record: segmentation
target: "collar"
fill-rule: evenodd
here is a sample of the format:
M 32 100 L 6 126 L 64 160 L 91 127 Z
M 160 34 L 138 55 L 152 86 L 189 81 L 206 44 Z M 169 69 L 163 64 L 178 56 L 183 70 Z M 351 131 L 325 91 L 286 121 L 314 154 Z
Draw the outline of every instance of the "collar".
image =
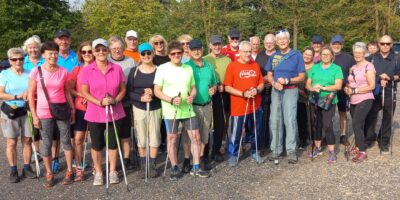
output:
M 91 70 L 97 71 L 101 73 L 100 69 L 98 67 L 97 63 L 94 61 L 93 63 L 87 66 L 88 68 L 89 66 Z M 107 60 L 107 67 L 106 74 L 110 72 L 112 70 L 114 70 L 114 64 L 112 62 L 108 62 Z
M 67 57 L 65 59 L 59 52 L 59 57 L 60 57 L 66 60 L 70 58 L 76 57 L 76 53 L 71 49 L 70 49 Z
M 393 52 L 391 51 L 390 51 L 388 56 L 385 58 L 384 59 L 382 55 L 379 50 L 375 55 L 380 59 L 384 60 L 385 59 L 389 60 L 390 61 L 396 58 L 395 57 L 395 56 Z

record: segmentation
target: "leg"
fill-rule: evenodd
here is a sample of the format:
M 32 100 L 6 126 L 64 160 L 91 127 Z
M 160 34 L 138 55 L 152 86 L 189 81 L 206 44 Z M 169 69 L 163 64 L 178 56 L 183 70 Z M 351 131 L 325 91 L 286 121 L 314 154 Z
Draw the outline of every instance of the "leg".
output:
M 367 147 L 367 148 L 373 144 L 376 140 L 375 128 L 377 123 L 378 115 L 379 111 L 382 109 L 381 100 L 381 96 L 379 95 L 377 96 L 375 96 L 375 98 L 373 101 L 372 106 L 370 110 L 367 115 L 365 122 L 364 131 L 365 140 L 365 144 Z
M 244 120 L 244 116 L 231 116 L 230 119 L 229 135 L 228 146 L 228 151 L 229 157 L 238 157 L 240 142 L 240 138 L 241 138 Z
M 41 154 L 43 158 L 43 162 L 47 173 L 48 175 L 52 175 L 51 162 L 52 158 L 51 155 L 51 151 L 54 134 L 55 120 L 51 119 L 40 119 L 40 122 L 42 126 L 41 133 L 42 139 L 42 143 Z
M 284 90 L 282 106 L 284 123 L 285 124 L 286 136 L 286 150 L 289 156 L 291 154 L 296 154 L 297 140 L 297 119 L 296 121 L 297 113 L 298 89 L 297 88 L 295 89 L 288 89 Z
M 60 141 L 63 145 L 63 148 L 66 160 L 68 171 L 72 171 L 72 164 L 73 154 L 71 141 L 70 134 L 70 127 L 69 120 L 61 121 L 62 120 L 58 120 L 56 121 L 60 136 Z
M 270 122 L 271 138 L 271 142 L 270 146 L 274 156 L 278 157 L 282 152 L 283 150 L 282 144 L 283 140 L 283 130 L 282 109 L 282 104 L 280 96 L 282 95 L 281 92 L 277 91 L 274 89 L 272 89 L 271 96 L 271 111 Z
M 10 167 L 11 166 L 17 166 L 17 153 L 16 149 L 17 143 L 18 138 L 7 138 L 6 143 L 6 156 Z
M 74 159 L 75 157 L 76 166 L 81 166 L 82 159 L 83 147 L 85 136 L 85 131 L 75 131 L 74 136 L 74 140 L 73 138 L 74 144 Z
M 32 153 L 32 141 L 31 137 L 27 137 L 23 136 L 21 137 L 21 141 L 23 148 L 23 161 L 24 165 L 30 165 Z
M 352 126 L 354 131 L 356 143 L 357 148 L 362 152 L 366 151 L 364 140 L 365 142 L 364 131 L 365 124 L 366 118 L 368 113 L 371 108 L 373 100 L 366 100 L 364 101 L 359 103 L 351 106 Z

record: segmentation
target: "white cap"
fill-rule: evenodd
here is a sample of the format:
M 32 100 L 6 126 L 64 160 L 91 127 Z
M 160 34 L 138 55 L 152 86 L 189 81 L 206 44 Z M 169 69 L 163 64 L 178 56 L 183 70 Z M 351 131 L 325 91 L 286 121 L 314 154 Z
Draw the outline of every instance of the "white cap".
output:
M 131 36 L 137 38 L 138 38 L 138 33 L 137 32 L 133 30 L 130 30 L 126 32 L 126 38 L 131 37 Z
M 97 38 L 99 39 L 95 39 L 92 43 L 92 48 L 94 49 L 97 47 L 95 46 L 102 45 L 108 48 L 108 42 L 105 40 L 101 38 Z

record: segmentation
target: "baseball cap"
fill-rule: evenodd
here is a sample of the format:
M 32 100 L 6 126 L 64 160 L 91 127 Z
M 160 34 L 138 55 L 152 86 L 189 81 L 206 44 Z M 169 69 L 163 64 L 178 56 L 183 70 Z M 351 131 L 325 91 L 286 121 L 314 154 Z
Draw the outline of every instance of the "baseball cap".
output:
M 212 44 L 221 43 L 222 45 L 222 37 L 218 35 L 212 35 L 210 42 Z
M 199 49 L 203 47 L 202 42 L 200 40 L 194 39 L 195 40 L 191 40 L 189 43 L 189 46 L 190 50 L 197 49 Z
M 228 35 L 231 37 L 240 37 L 240 33 L 238 29 L 237 28 L 233 28 L 229 31 Z
M 130 36 L 137 38 L 138 38 L 138 33 L 137 32 L 133 30 L 130 30 L 126 32 L 126 39 L 128 37 L 132 37 Z
M 65 29 L 60 29 L 58 30 L 54 33 L 54 34 L 56 38 L 58 38 L 64 36 L 70 37 L 70 35 L 71 35 L 69 31 Z
M 314 35 L 312 38 L 312 43 L 323 43 L 323 38 L 319 35 Z
M 342 44 L 344 43 L 344 40 L 342 36 L 340 35 L 336 35 L 332 37 L 331 42 L 331 43 L 335 43 L 338 42 Z
M 148 43 L 147 42 L 145 43 L 140 44 L 138 48 L 138 52 L 141 53 L 145 51 L 151 51 L 152 53 L 153 49 L 152 46 Z
M 92 43 L 92 47 L 93 49 L 97 47 L 98 45 L 102 45 L 108 48 L 108 42 L 105 40 L 101 38 L 97 38 L 99 39 L 95 39 Z

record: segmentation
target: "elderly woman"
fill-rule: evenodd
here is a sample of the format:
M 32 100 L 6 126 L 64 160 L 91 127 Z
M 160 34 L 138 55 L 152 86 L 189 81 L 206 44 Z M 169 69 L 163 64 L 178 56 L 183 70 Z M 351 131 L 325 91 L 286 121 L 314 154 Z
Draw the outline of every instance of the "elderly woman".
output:
M 108 144 L 110 167 L 110 183 L 113 184 L 119 183 L 118 172 L 116 171 L 117 155 L 117 143 L 116 134 L 120 132 L 121 122 L 125 115 L 122 103 L 121 102 L 124 97 L 126 92 L 125 81 L 125 77 L 120 66 L 107 60 L 107 57 L 109 53 L 108 44 L 106 40 L 100 38 L 93 41 L 92 44 L 93 54 L 95 58 L 95 62 L 84 68 L 79 77 L 81 86 L 81 93 L 87 100 L 87 108 L 84 119 L 88 121 L 88 126 L 91 132 L 90 133 L 92 144 L 92 157 L 95 169 L 95 175 L 93 185 L 103 185 L 102 154 L 102 150 L 107 142 L 104 133 L 107 121 L 109 123 Z M 115 126 L 117 130 L 115 130 L 112 122 L 111 113 L 106 117 L 106 106 L 113 106 L 113 116 L 115 120 Z
M 155 166 L 155 162 L 157 155 L 158 147 L 160 146 L 161 138 L 159 131 L 161 122 L 161 102 L 158 98 L 154 96 L 153 91 L 154 86 L 153 82 L 156 74 L 156 67 L 153 63 L 153 49 L 149 43 L 144 43 L 139 46 L 140 59 L 141 63 L 139 66 L 132 69 L 129 75 L 128 84 L 129 97 L 133 103 L 133 107 L 135 130 L 139 152 L 141 159 L 141 178 L 145 178 L 145 165 L 147 152 L 146 151 L 146 143 L 148 139 L 150 151 L 149 153 L 150 157 L 150 176 L 154 177 L 158 176 Z M 149 104 L 149 118 L 147 120 L 146 105 Z M 146 124 L 148 120 L 149 124 Z
M 83 96 L 81 92 L 80 80 L 78 78 L 83 69 L 94 61 L 93 51 L 91 46 L 91 42 L 86 41 L 80 44 L 77 54 L 78 60 L 80 64 L 79 66 L 75 67 L 70 75 L 69 80 L 71 94 L 75 97 L 76 118 L 76 122 L 73 126 L 73 133 L 71 130 L 71 136 L 74 149 L 74 156 L 76 164 L 75 173 L 75 177 L 74 181 L 78 182 L 83 180 L 83 166 L 81 162 L 82 160 L 82 147 L 84 142 L 85 134 L 87 134 L 87 123 L 84 119 L 86 108 L 86 100 Z
M 189 42 L 193 40 L 193 39 L 190 35 L 186 34 L 184 34 L 180 36 L 176 39 L 182 44 L 184 50 L 182 58 L 182 61 L 180 62 L 184 63 L 188 62 L 190 59 L 190 55 Z
M 23 68 L 28 71 L 30 71 L 34 68 L 43 64 L 44 63 L 44 59 L 42 58 L 40 53 L 41 41 L 39 37 L 35 35 L 25 40 L 23 47 L 22 46 L 23 49 L 27 54 L 24 58 Z
M 73 183 L 72 162 L 72 147 L 70 137 L 70 124 L 75 122 L 75 109 L 73 101 L 69 91 L 68 82 L 68 72 L 63 68 L 57 65 L 59 46 L 55 43 L 51 41 L 43 44 L 41 48 L 42 57 L 45 59 L 45 63 L 39 67 L 33 69 L 30 75 L 29 86 L 29 106 L 32 113 L 34 127 L 39 128 L 41 132 L 43 145 L 42 146 L 41 153 L 47 173 L 45 187 L 52 187 L 54 184 L 54 176 L 51 167 L 51 148 L 55 125 L 59 129 L 67 164 L 68 169 L 62 184 L 67 185 Z M 55 105 L 55 109 L 50 109 L 50 104 Z M 55 110 L 62 111 L 62 115 L 57 115 L 60 113 Z M 37 95 L 37 102 L 35 99 Z
M 23 148 L 23 158 L 24 166 L 22 172 L 22 177 L 36 178 L 36 174 L 31 170 L 30 161 L 32 151 L 31 144 L 32 143 L 26 111 L 25 109 L 26 105 L 29 76 L 28 72 L 23 68 L 24 58 L 24 51 L 19 48 L 10 48 L 7 53 L 11 67 L 3 71 L 0 75 L 0 99 L 4 101 L 1 107 L 1 112 L 0 117 L 1 123 L 1 127 L 3 134 L 6 139 L 6 155 L 11 171 L 9 178 L 9 183 L 15 183 L 20 181 L 17 168 L 17 152 L 16 148 L 19 136 L 21 136 L 21 141 Z
M 266 66 L 267 76 L 267 80 L 272 84 L 271 99 L 271 111 L 270 126 L 272 139 L 271 144 L 272 155 L 271 159 L 277 164 L 279 163 L 279 157 L 283 150 L 283 130 L 286 129 L 286 150 L 288 154 L 288 162 L 293 164 L 297 162 L 296 148 L 297 138 L 297 123 L 296 118 L 297 114 L 298 89 L 296 85 L 304 81 L 305 74 L 304 71 L 304 62 L 300 52 L 289 47 L 290 39 L 290 33 L 284 29 L 279 31 L 275 35 L 277 44 L 279 48 L 269 59 Z
M 135 145 L 131 143 L 132 111 L 131 104 L 130 104 L 128 96 L 124 96 L 126 97 L 122 101 L 126 117 L 122 119 L 121 129 L 119 133 L 120 139 L 121 137 L 122 150 L 124 154 L 124 162 L 126 170 L 133 170 L 134 166 L 130 159 L 130 153 L 131 145 Z M 111 53 L 108 58 L 108 61 L 112 62 L 119 65 L 122 69 L 126 80 L 130 72 L 136 65 L 135 61 L 131 58 L 127 56 L 124 56 L 123 51 L 125 45 L 123 41 L 120 37 L 116 36 L 112 36 L 108 41 L 109 47 Z
M 159 35 L 155 35 L 150 38 L 149 42 L 152 46 L 154 50 L 154 53 L 153 62 L 156 66 L 160 66 L 162 64 L 166 63 L 170 61 L 170 59 L 167 54 L 167 46 L 166 48 L 167 43 L 166 39 L 163 36 Z
M 361 42 L 356 42 L 353 46 L 353 53 L 356 64 L 350 68 L 350 74 L 348 78 L 348 84 L 345 88 L 346 94 L 350 96 L 350 113 L 352 117 L 352 126 L 354 131 L 356 142 L 355 156 L 353 157 L 352 161 L 358 163 L 363 161 L 367 159 L 366 148 L 365 146 L 364 127 L 367 115 L 371 108 L 374 100 L 374 96 L 372 91 L 375 87 L 375 75 L 376 73 L 374 65 L 365 59 L 365 54 L 367 53 L 367 49 L 365 43 Z
M 324 131 L 329 152 L 328 161 L 329 164 L 336 162 L 336 155 L 334 150 L 335 140 L 335 136 L 333 130 L 333 118 L 335 114 L 335 106 L 338 101 L 336 92 L 341 89 L 343 76 L 341 67 L 333 63 L 334 54 L 331 48 L 326 46 L 321 49 L 321 62 L 317 64 L 313 65 L 313 67 L 307 71 L 306 89 L 313 93 L 309 95 L 312 105 L 313 121 L 313 136 L 312 138 L 315 145 L 309 156 L 312 157 L 316 157 L 323 154 L 321 148 L 322 132 Z

